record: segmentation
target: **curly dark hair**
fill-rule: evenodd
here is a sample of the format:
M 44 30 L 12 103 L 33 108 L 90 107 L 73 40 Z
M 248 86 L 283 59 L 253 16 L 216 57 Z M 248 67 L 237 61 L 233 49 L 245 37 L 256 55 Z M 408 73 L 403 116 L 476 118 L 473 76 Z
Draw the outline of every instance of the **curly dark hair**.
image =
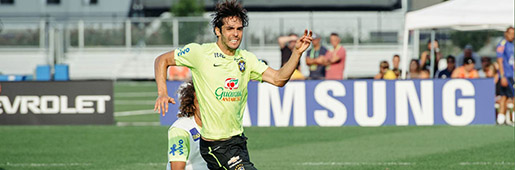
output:
M 221 28 L 224 23 L 224 18 L 228 17 L 232 17 L 234 16 L 240 18 L 242 22 L 243 27 L 246 27 L 248 24 L 248 19 L 247 12 L 237 0 L 226 0 L 221 3 L 216 4 L 215 13 L 212 14 L 214 17 L 212 21 L 213 29 L 213 33 L 214 31 L 216 35 L 215 28 L 219 28 L 221 31 Z
M 194 83 L 190 80 L 184 83 L 186 84 L 181 86 L 177 92 L 179 94 L 180 102 L 179 111 L 180 111 L 177 116 L 178 117 L 189 117 L 193 116 L 197 108 L 196 107 L 194 103 L 195 97 L 195 90 L 193 84 Z

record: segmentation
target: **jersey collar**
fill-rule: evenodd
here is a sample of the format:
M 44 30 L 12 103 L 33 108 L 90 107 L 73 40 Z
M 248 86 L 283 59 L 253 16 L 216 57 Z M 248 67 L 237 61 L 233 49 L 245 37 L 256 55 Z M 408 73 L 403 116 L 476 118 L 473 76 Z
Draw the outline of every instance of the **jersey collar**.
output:
M 232 56 L 229 55 L 224 53 L 223 52 L 217 44 L 216 42 L 212 44 L 215 46 L 216 46 L 216 50 L 222 54 L 228 59 L 232 59 L 236 57 L 234 56 L 239 56 L 240 50 L 239 48 L 236 50 L 234 55 Z

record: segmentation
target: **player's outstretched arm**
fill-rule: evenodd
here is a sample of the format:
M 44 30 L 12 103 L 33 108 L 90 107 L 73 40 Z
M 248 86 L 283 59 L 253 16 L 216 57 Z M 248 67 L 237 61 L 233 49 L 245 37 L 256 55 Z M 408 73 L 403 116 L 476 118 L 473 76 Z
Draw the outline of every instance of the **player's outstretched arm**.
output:
M 313 39 L 312 37 L 312 33 L 310 30 L 308 35 L 308 30 L 306 29 L 303 36 L 299 39 L 297 41 L 291 55 L 289 60 L 285 63 L 285 65 L 278 70 L 273 69 L 269 67 L 265 72 L 264 72 L 262 77 L 263 81 L 267 82 L 276 86 L 283 87 L 289 80 L 294 71 L 295 70 L 298 63 L 302 54 L 310 45 Z
M 166 74 L 168 66 L 175 66 L 174 51 L 175 50 L 171 50 L 173 51 L 167 52 L 159 56 L 155 59 L 154 67 L 155 75 L 155 80 L 157 85 L 158 95 L 157 99 L 155 104 L 154 111 L 157 111 L 163 115 L 168 111 L 168 103 L 170 103 L 175 104 L 175 100 L 172 98 L 168 96 L 168 94 L 166 84 Z

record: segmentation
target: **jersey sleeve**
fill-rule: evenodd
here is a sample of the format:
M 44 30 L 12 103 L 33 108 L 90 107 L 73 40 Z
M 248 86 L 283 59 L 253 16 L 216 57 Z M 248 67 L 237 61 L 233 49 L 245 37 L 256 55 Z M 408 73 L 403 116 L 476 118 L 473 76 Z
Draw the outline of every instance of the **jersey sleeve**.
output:
M 178 48 L 174 50 L 174 55 L 175 61 L 177 66 L 185 66 L 191 68 L 193 68 L 200 62 L 202 53 L 202 46 L 198 44 L 194 43 L 191 43 L 181 48 Z
M 168 132 L 168 161 L 180 161 L 185 162 L 188 160 L 189 152 L 189 133 L 186 131 L 182 129 L 178 128 L 171 128 Z
M 269 66 L 262 62 L 257 59 L 257 58 L 254 54 L 250 53 L 248 53 L 249 55 L 247 56 L 249 56 L 247 60 L 249 68 L 250 68 L 250 79 L 255 80 L 262 82 L 262 75 L 263 73 Z
M 504 57 L 504 53 L 506 42 L 506 40 L 502 40 L 497 46 L 496 51 L 497 58 L 502 58 Z

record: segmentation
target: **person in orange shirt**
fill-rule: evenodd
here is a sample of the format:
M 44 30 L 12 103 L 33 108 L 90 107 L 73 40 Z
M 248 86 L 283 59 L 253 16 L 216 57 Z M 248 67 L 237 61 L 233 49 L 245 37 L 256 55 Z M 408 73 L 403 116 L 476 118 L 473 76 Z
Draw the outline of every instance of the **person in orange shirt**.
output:
M 168 80 L 171 81 L 175 81 L 175 80 L 179 81 L 183 81 L 191 77 L 190 75 L 190 71 L 188 67 L 182 67 L 170 66 L 172 67 L 168 67 Z
M 478 74 L 477 70 L 474 69 L 475 62 L 473 58 L 469 57 L 465 57 L 467 58 L 464 58 L 463 66 L 460 67 L 454 70 L 451 76 L 453 78 L 463 78 L 468 79 L 475 78 L 479 78 L 479 74 Z

